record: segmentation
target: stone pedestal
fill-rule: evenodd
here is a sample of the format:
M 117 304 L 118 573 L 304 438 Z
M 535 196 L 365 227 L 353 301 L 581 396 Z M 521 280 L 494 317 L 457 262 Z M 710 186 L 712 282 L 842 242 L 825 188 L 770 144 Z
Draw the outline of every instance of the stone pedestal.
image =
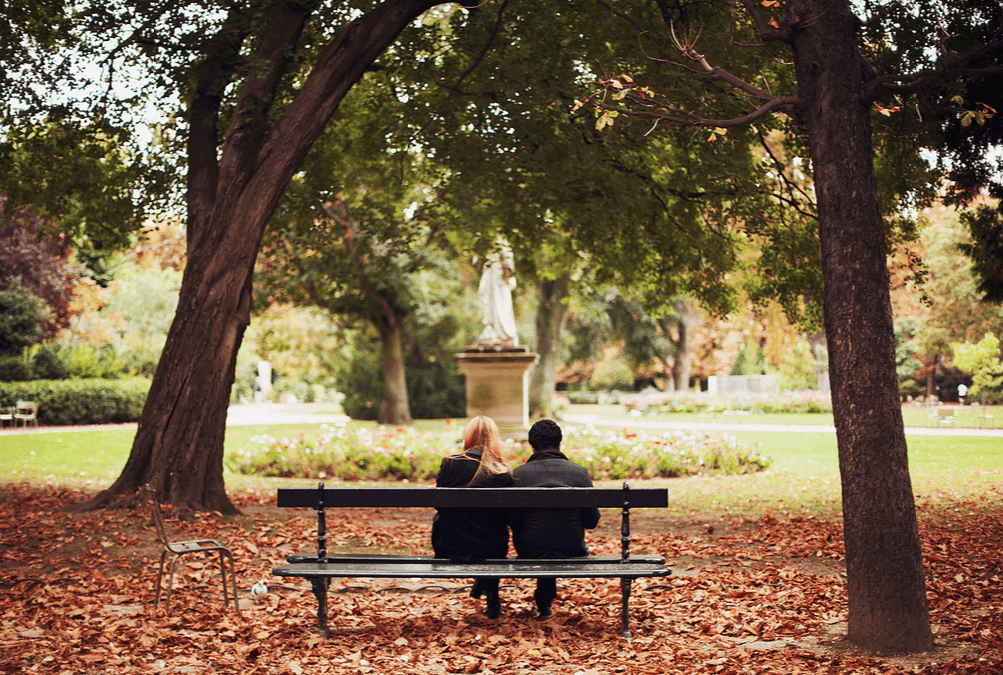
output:
M 460 369 L 466 375 L 466 413 L 468 418 L 481 415 L 492 418 L 496 423 L 503 438 L 526 440 L 529 426 L 528 399 L 528 369 L 537 362 L 539 356 L 523 348 L 514 350 L 468 350 L 455 356 Z

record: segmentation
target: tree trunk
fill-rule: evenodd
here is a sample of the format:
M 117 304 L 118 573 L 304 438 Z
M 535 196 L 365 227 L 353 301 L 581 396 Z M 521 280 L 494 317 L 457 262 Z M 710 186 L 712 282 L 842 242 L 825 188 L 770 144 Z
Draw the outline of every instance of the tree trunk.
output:
M 677 338 L 673 340 L 675 351 L 672 369 L 672 378 L 674 382 L 675 391 L 688 391 L 691 368 L 691 356 L 689 350 L 689 328 L 692 318 L 688 301 L 682 298 L 679 302 L 674 301 L 676 312 L 674 319 L 677 330 Z M 667 333 L 671 336 L 671 332 Z
M 540 358 L 532 370 L 529 391 L 529 413 L 532 418 L 541 418 L 553 416 L 552 403 L 555 386 L 556 371 L 559 360 L 562 335 L 568 317 L 568 305 L 566 301 L 570 292 L 570 275 L 566 274 L 555 279 L 541 281 L 539 289 L 539 300 L 536 313 L 536 350 Z
M 403 350 L 401 320 L 391 322 L 383 321 L 379 327 L 382 347 L 382 369 L 384 380 L 384 392 L 379 414 L 378 421 L 383 424 L 406 425 L 412 422 L 409 405 Z
M 252 274 L 262 234 L 286 185 L 348 91 L 368 67 L 411 21 L 439 1 L 435 0 L 388 0 L 354 21 L 332 39 L 288 108 L 273 122 L 272 103 L 311 9 L 309 3 L 278 2 L 262 33 L 236 105 L 217 168 L 215 124 L 193 119 L 190 124 L 188 214 L 189 254 L 178 305 L 125 468 L 112 486 L 81 506 L 85 509 L 133 503 L 138 487 L 150 482 L 164 502 L 188 509 L 237 513 L 224 488 L 222 465 L 226 417 L 238 349 L 249 320 Z M 219 108 L 208 99 L 222 91 L 219 79 L 231 76 L 212 58 L 202 62 L 191 106 L 192 113 L 214 117 Z M 239 53 L 239 39 L 228 25 L 209 47 L 237 39 L 225 53 Z
M 926 366 L 926 372 L 925 376 L 926 384 L 926 393 L 927 401 L 930 402 L 936 394 L 936 372 L 939 362 L 939 355 L 935 354 Z
M 829 351 L 832 394 L 841 475 L 848 585 L 849 639 L 863 647 L 884 651 L 924 651 L 933 647 L 926 597 L 923 566 L 895 368 L 893 329 L 886 256 L 887 250 L 874 170 L 870 111 L 861 91 L 868 76 L 865 63 L 857 49 L 857 21 L 846 2 L 834 3 L 827 0 L 797 0 L 788 7 L 788 16 L 797 17 L 791 42 L 803 106 L 800 117 L 807 129 L 817 197 L 824 280 L 824 317 Z

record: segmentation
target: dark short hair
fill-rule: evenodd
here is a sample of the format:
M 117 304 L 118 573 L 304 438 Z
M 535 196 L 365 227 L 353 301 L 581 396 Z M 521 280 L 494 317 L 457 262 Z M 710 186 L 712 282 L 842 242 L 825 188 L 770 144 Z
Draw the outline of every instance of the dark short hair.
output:
M 563 437 L 561 429 L 554 421 L 547 419 L 542 419 L 533 424 L 528 433 L 528 442 L 534 451 L 549 448 L 559 448 Z

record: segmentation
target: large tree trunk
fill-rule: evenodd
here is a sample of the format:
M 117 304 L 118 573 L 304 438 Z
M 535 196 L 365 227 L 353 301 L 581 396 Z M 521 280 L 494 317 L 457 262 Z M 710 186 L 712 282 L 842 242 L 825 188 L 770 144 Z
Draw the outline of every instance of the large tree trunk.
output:
M 233 71 L 220 67 L 219 56 L 240 52 L 243 35 L 233 27 L 241 22 L 235 15 L 208 48 L 209 57 L 200 65 L 192 102 L 189 144 L 189 255 L 177 309 L 126 466 L 115 483 L 81 507 L 96 508 L 133 502 L 137 489 L 146 482 L 158 490 L 162 500 L 184 508 L 236 513 L 224 489 L 222 460 L 226 417 L 237 354 L 249 317 L 252 273 L 262 234 L 286 185 L 348 91 L 368 67 L 412 20 L 439 2 L 435 0 L 387 0 L 347 26 L 328 45 L 288 109 L 273 123 L 272 103 L 312 7 L 308 3 L 278 2 L 262 34 L 240 93 L 218 164 L 214 123 L 220 95 Z
M 378 418 L 381 424 L 406 425 L 412 422 L 409 406 L 401 326 L 403 318 L 397 321 L 380 323 L 380 332 L 382 351 L 382 369 L 384 380 L 384 393 Z
M 824 0 L 797 0 L 788 7 L 788 15 L 798 19 L 791 39 L 801 98 L 806 101 L 800 115 L 807 128 L 818 206 L 824 282 L 824 317 L 829 351 L 832 394 L 841 473 L 849 606 L 849 638 L 862 647 L 884 651 L 924 651 L 933 647 L 926 598 L 922 557 L 896 376 L 886 243 L 874 171 L 870 112 L 861 92 L 868 75 L 865 63 L 857 49 L 857 21 L 847 3 Z
M 556 371 L 559 361 L 561 341 L 568 314 L 568 305 L 566 301 L 570 292 L 570 275 L 566 274 L 556 279 L 541 281 L 539 288 L 539 300 L 536 313 L 536 351 L 539 355 L 539 359 L 532 371 L 529 389 L 529 413 L 532 418 L 550 417 L 553 413 L 552 404 L 555 387 Z

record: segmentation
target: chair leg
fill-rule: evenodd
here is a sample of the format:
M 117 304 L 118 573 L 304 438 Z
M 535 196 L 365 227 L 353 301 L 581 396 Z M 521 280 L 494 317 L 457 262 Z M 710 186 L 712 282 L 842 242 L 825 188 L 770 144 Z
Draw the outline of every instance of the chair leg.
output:
M 162 579 L 167 552 L 165 549 L 161 554 L 156 584 L 155 606 L 156 608 L 159 604 L 160 595 L 161 591 Z
M 169 614 L 169 606 L 173 585 L 173 579 L 177 562 L 181 559 L 181 555 L 175 555 L 171 562 L 168 582 L 165 600 L 165 611 Z
M 224 562 L 224 555 L 229 561 L 232 583 L 234 607 L 236 612 L 240 615 L 237 584 L 235 569 L 235 562 L 231 553 L 226 549 L 220 549 L 219 554 L 224 596 L 224 605 L 228 605 L 227 588 L 227 583 L 226 572 Z
M 221 577 L 223 589 L 223 593 L 224 605 L 228 605 L 229 600 L 228 596 L 227 579 L 226 570 L 224 562 L 224 553 L 222 549 L 218 550 L 220 572 L 221 570 Z

